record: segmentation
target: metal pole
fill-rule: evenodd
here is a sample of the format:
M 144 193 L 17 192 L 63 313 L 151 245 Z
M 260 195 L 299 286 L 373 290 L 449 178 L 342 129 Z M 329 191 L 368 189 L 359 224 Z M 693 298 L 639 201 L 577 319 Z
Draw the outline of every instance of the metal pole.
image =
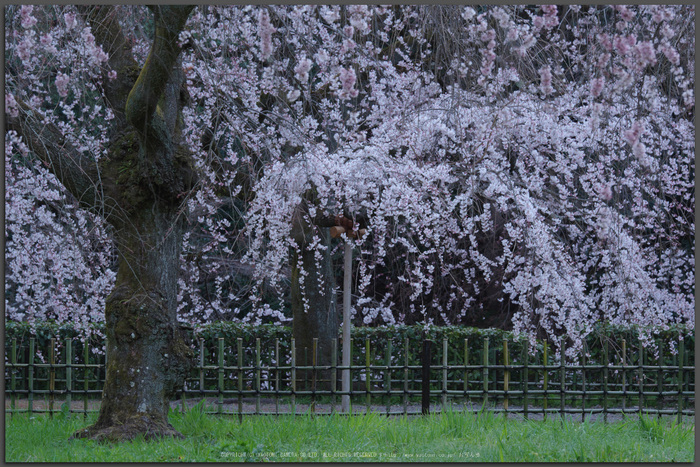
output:
M 346 241 L 344 255 L 344 277 L 343 322 L 342 334 L 343 338 L 342 359 L 342 366 L 347 367 L 351 366 L 350 355 L 350 346 L 351 342 L 350 331 L 350 316 L 351 294 L 352 262 L 352 247 L 350 243 Z M 350 368 L 342 369 L 342 388 L 343 392 L 350 392 Z M 348 414 L 350 406 L 350 394 L 343 394 L 341 401 L 341 411 Z

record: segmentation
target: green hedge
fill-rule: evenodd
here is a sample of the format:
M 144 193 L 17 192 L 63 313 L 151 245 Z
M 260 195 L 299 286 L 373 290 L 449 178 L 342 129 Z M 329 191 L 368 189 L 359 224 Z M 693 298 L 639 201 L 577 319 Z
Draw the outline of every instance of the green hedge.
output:
M 504 339 L 508 341 L 511 364 L 521 364 L 524 346 L 529 342 L 524 336 L 516 337 L 512 332 L 495 329 L 481 329 L 458 326 L 443 327 L 416 325 L 353 328 L 353 361 L 364 365 L 366 340 L 369 340 L 372 362 L 383 363 L 387 346 L 391 340 L 393 361 L 404 362 L 405 339 L 409 341 L 409 365 L 418 364 L 424 338 L 433 341 L 432 352 L 435 364 L 442 362 L 442 340 L 448 339 L 448 364 L 464 364 L 464 340 L 468 339 L 469 364 L 482 364 L 483 358 L 484 338 L 489 338 L 489 361 L 493 364 L 502 364 L 502 343 Z M 199 352 L 199 339 L 204 339 L 205 357 L 207 362 L 215 363 L 214 358 L 218 348 L 217 338 L 224 337 L 225 355 L 235 355 L 237 351 L 237 338 L 242 338 L 247 362 L 254 355 L 255 339 L 260 338 L 262 361 L 268 361 L 274 355 L 276 338 L 282 356 L 289 355 L 292 327 L 273 325 L 255 325 L 225 322 L 200 325 L 188 331 L 196 352 Z M 82 360 L 84 345 L 80 338 L 81 333 L 75 330 L 70 324 L 47 322 L 38 323 L 33 334 L 29 323 L 7 322 L 5 326 L 5 354 L 9 361 L 13 337 L 17 339 L 18 348 L 26 348 L 30 337 L 34 337 L 37 351 L 45 355 L 51 338 L 56 338 L 61 349 L 67 337 L 73 337 L 73 352 L 76 359 Z M 586 363 L 602 363 L 603 341 L 608 340 L 610 362 L 621 362 L 622 340 L 626 339 L 628 364 L 636 364 L 639 352 L 639 328 L 604 325 L 600 325 L 590 333 L 586 341 L 587 350 L 590 355 Z M 680 336 L 685 340 L 685 361 L 694 366 L 695 331 L 687 327 L 674 325 L 665 330 L 653 332 L 655 344 L 663 349 L 663 364 L 676 365 L 676 356 L 668 352 L 672 343 L 676 346 Z M 103 349 L 103 338 L 91 333 L 88 340 L 92 348 Z M 544 343 L 538 340 L 532 362 L 540 362 Z M 90 364 L 103 360 L 103 355 L 90 352 Z M 657 362 L 652 354 L 654 349 L 648 349 L 645 362 Z M 96 324 L 93 329 L 104 334 L 104 324 Z M 549 355 L 554 356 L 554 346 L 549 343 Z M 22 360 L 21 351 L 17 358 Z M 320 349 L 325 352 L 331 349 Z

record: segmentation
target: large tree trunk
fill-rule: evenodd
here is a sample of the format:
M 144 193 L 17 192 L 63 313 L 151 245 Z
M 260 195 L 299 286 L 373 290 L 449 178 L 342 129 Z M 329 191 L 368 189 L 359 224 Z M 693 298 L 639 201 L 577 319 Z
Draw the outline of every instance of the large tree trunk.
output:
M 313 352 L 314 338 L 318 339 L 316 351 L 316 365 L 327 366 L 331 364 L 332 340 L 338 338 L 339 325 L 335 289 L 335 277 L 332 270 L 331 257 L 331 240 L 329 226 L 312 226 L 305 218 L 304 214 L 309 212 L 304 201 L 295 214 L 292 230 L 292 236 L 299 247 L 300 253 L 292 252 L 291 295 L 293 318 L 293 336 L 295 340 L 297 365 L 313 365 Z M 313 375 L 311 371 L 297 373 L 297 390 L 311 390 L 313 386 Z M 327 247 L 322 254 L 322 261 L 318 262 L 315 251 L 309 251 L 307 247 L 312 240 L 314 231 L 321 237 L 321 244 Z M 330 371 L 317 371 L 315 390 L 330 389 Z M 302 284 L 300 280 L 302 269 L 306 274 Z
M 159 436 L 181 436 L 167 421 L 169 402 L 180 388 L 191 367 L 192 351 L 185 341 L 185 336 L 178 325 L 176 313 L 177 281 L 182 233 L 182 227 L 176 213 L 164 208 L 155 200 L 150 209 L 145 208 L 129 217 L 133 227 L 121 229 L 117 237 L 120 248 L 120 264 L 115 288 L 108 298 L 106 306 L 107 364 L 106 378 L 98 420 L 93 426 L 75 433 L 75 437 L 114 440 L 132 439 L 139 434 L 147 438 Z
M 185 341 L 177 320 L 177 283 L 184 221 L 180 198 L 192 187 L 194 180 L 187 153 L 181 143 L 180 113 L 184 103 L 184 76 L 179 59 L 180 49 L 175 42 L 193 7 L 154 7 L 155 39 L 148 57 L 125 102 L 124 114 L 128 125 L 124 132 L 114 135 L 110 157 L 100 165 L 104 177 L 103 188 L 108 198 L 119 200 L 108 219 L 115 227 L 120 259 L 115 288 L 106 302 L 107 371 L 98 421 L 92 426 L 78 432 L 73 436 L 118 441 L 137 437 L 182 436 L 168 422 L 169 403 L 183 383 L 192 366 L 192 351 Z
M 181 112 L 186 94 L 184 73 L 179 61 L 180 49 L 176 42 L 194 6 L 149 6 L 155 17 L 154 39 L 147 61 L 140 70 L 134 59 L 129 41 L 123 35 L 116 10 L 108 6 L 78 6 L 82 15 L 91 26 L 97 41 L 109 55 L 109 65 L 104 72 L 104 102 L 113 108 L 116 118 L 111 122 L 109 155 L 97 161 L 73 145 L 58 127 L 39 118 L 37 113 L 17 96 L 19 111 L 8 123 L 79 201 L 80 206 L 103 216 L 114 228 L 120 259 L 115 288 L 106 302 L 107 368 L 99 417 L 94 425 L 76 433 L 73 437 L 115 441 L 128 440 L 136 437 L 181 436 L 167 421 L 169 402 L 183 384 L 192 364 L 192 351 L 185 341 L 176 316 L 177 284 L 183 228 L 183 198 L 196 184 L 197 177 L 181 136 Z M 119 80 L 111 84 L 106 75 L 110 68 L 117 71 Z

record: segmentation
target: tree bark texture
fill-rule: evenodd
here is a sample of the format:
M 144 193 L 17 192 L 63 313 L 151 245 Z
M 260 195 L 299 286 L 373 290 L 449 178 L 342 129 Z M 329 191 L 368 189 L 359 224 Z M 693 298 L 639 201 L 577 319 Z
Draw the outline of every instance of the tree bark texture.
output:
M 110 132 L 109 154 L 97 162 L 66 143 L 59 129 L 39 119 L 27 104 L 19 101 L 20 115 L 8 122 L 26 141 L 35 154 L 46 163 L 66 187 L 85 207 L 102 216 L 115 227 L 115 238 L 119 252 L 119 264 L 115 287 L 107 300 L 105 313 L 107 371 L 99 416 L 95 424 L 74 434 L 75 438 L 120 441 L 138 437 L 182 436 L 168 422 L 169 403 L 191 369 L 193 353 L 177 320 L 177 283 L 184 222 L 182 199 L 195 186 L 197 177 L 181 139 L 180 121 L 183 104 L 184 73 L 180 65 L 177 38 L 194 6 L 150 6 L 155 16 L 155 38 L 146 63 L 140 70 L 119 26 L 114 6 L 78 6 L 85 20 L 91 25 L 96 40 L 109 55 L 109 64 L 121 77 L 112 84 L 108 79 L 104 90 L 105 101 L 116 113 Z
M 330 230 L 328 226 L 311 225 L 304 214 L 309 214 L 305 200 L 296 210 L 292 226 L 292 236 L 299 247 L 300 253 L 292 252 L 291 295 L 293 318 L 293 336 L 295 340 L 297 365 L 313 365 L 313 348 L 314 338 L 317 338 L 317 365 L 326 366 L 331 364 L 332 339 L 338 339 L 339 323 L 335 290 L 335 276 L 332 270 L 331 257 L 331 243 Z M 318 263 L 315 251 L 308 251 L 307 247 L 313 238 L 315 230 L 321 237 L 321 242 L 326 248 L 322 253 L 322 261 Z M 297 389 L 312 388 L 312 373 L 300 371 L 297 375 Z M 330 371 L 317 371 L 316 386 L 317 390 L 330 388 Z M 300 278 L 303 269 L 306 273 L 302 285 Z

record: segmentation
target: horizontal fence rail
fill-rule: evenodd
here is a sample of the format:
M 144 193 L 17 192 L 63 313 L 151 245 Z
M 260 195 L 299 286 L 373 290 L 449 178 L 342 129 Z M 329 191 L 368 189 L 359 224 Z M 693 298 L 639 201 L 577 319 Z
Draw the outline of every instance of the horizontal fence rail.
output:
M 312 348 L 298 353 L 294 338 L 287 342 L 276 339 L 261 349 L 261 340 L 257 338 L 252 346 L 245 346 L 241 337 L 232 342 L 219 337 L 214 348 L 207 348 L 202 338 L 196 345 L 196 365 L 178 395 L 181 409 L 194 399 L 208 399 L 207 412 L 228 415 L 299 413 L 338 413 L 341 395 L 349 395 L 355 409 L 376 410 L 388 415 L 428 413 L 432 404 L 462 410 L 518 413 L 527 418 L 532 414 L 581 414 L 581 418 L 602 413 L 606 422 L 608 414 L 633 413 L 676 415 L 680 423 L 683 415 L 694 416 L 695 366 L 682 340 L 675 355 L 660 349 L 657 355 L 648 355 L 641 343 L 635 352 L 628 352 L 626 339 L 611 358 L 606 340 L 593 360 L 585 347 L 575 365 L 555 359 L 547 341 L 535 353 L 522 346 L 519 352 L 509 351 L 509 343 L 506 339 L 492 347 L 487 337 L 480 343 L 464 339 L 463 345 L 424 341 L 421 346 L 411 345 L 408 339 L 396 346 L 390 338 L 383 347 L 351 339 L 351 366 L 338 365 L 340 358 L 338 340 L 332 340 L 331 349 L 321 349 L 316 339 Z M 105 377 L 105 356 L 91 354 L 89 345 L 70 338 L 60 342 L 52 338 L 47 349 L 37 349 L 33 337 L 26 346 L 18 346 L 16 338 L 12 340 L 5 364 L 5 413 L 84 413 L 96 412 Z M 342 391 L 340 381 L 343 370 L 351 371 L 351 391 Z M 322 355 L 330 355 L 329 364 L 320 365 Z

